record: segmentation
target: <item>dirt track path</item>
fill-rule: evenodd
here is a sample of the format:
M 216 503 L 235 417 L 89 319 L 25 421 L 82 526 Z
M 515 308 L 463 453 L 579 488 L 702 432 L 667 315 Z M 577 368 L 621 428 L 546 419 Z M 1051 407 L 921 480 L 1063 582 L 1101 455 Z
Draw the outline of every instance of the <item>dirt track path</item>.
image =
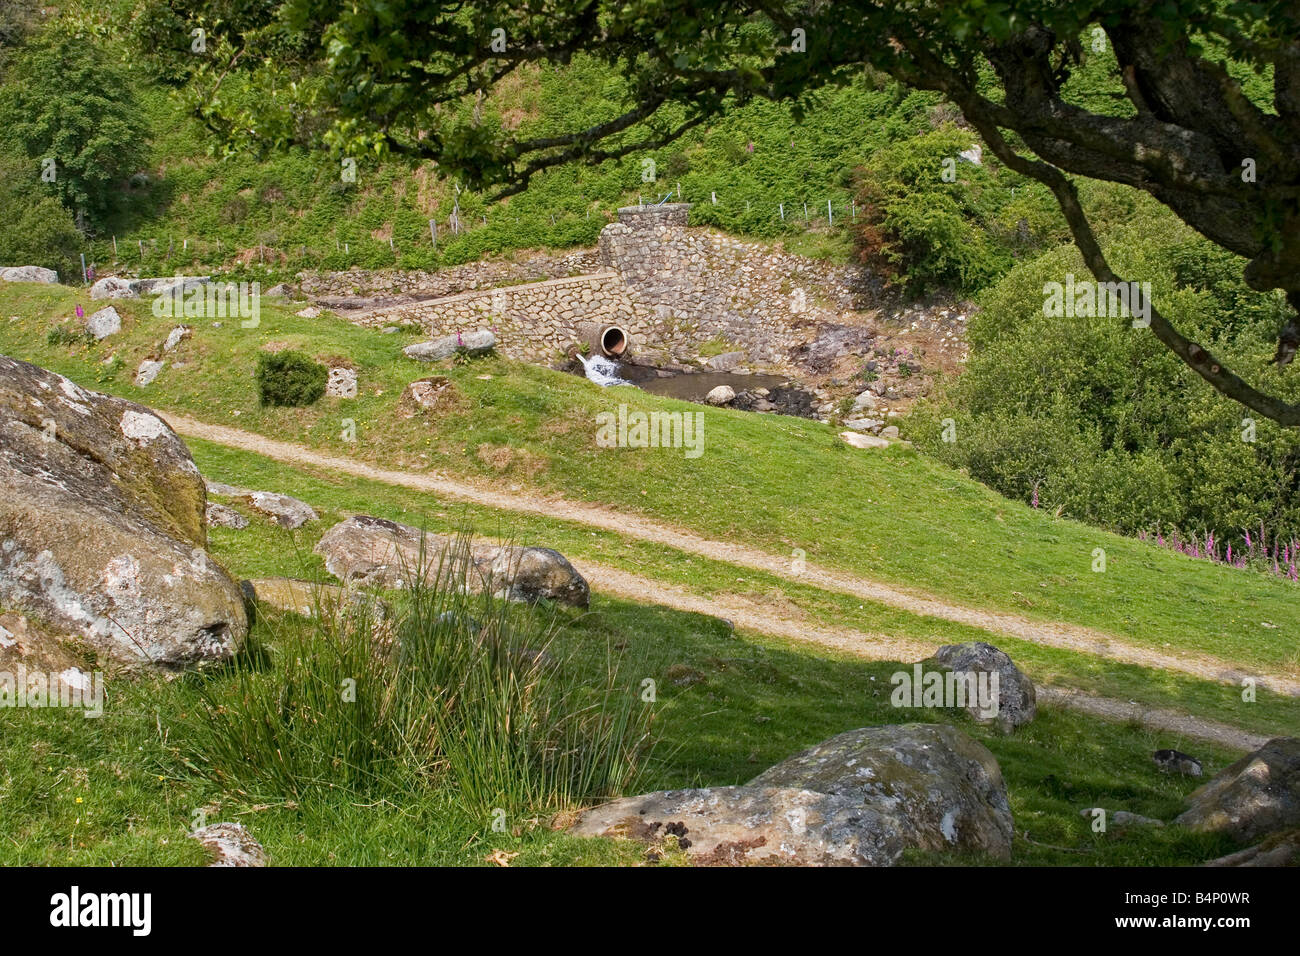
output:
M 786 580 L 852 596 L 914 613 L 959 623 L 1038 644 L 1093 655 L 1143 667 L 1173 671 L 1216 682 L 1238 684 L 1244 676 L 1253 676 L 1261 686 L 1282 694 L 1300 697 L 1300 680 L 1288 676 L 1251 673 L 1214 657 L 1167 653 L 1133 645 L 1104 632 L 1064 623 L 1035 621 L 1011 613 L 970 608 L 930 595 L 810 564 L 796 573 L 787 558 L 735 543 L 715 540 L 634 514 L 616 512 L 605 507 L 549 496 L 507 493 L 440 476 L 389 469 L 234 428 L 202 422 L 178 413 L 158 412 L 179 434 L 262 455 L 287 464 L 310 466 L 497 509 L 569 521 L 714 560 L 769 573 Z M 663 604 L 659 597 L 671 590 L 660 582 L 642 579 L 636 598 Z M 690 598 L 714 609 L 700 612 L 714 614 L 721 604 L 695 596 Z M 904 644 L 893 638 L 878 638 L 900 647 Z M 799 623 L 802 634 L 817 630 Z M 606 568 L 607 581 L 613 582 L 613 570 Z M 771 625 L 754 629 L 772 634 Z

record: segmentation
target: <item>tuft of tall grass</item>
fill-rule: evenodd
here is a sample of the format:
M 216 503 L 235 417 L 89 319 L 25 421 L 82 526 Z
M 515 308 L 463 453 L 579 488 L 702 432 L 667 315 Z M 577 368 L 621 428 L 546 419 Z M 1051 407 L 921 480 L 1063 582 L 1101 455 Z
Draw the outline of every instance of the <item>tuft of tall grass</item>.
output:
M 204 706 L 187 731 L 187 761 L 228 789 L 257 799 L 300 800 L 337 788 L 373 798 L 400 798 L 416 787 L 450 788 L 471 812 L 558 810 L 615 796 L 634 786 L 651 749 L 652 706 L 641 700 L 634 679 L 623 677 L 612 648 L 560 650 L 555 638 L 566 622 L 555 609 L 514 604 L 477 588 L 466 537 L 440 555 L 420 555 L 419 567 L 405 569 L 403 591 L 382 602 L 377 595 L 351 590 L 341 598 L 317 584 L 312 616 L 284 615 L 258 647 L 248 647 L 223 673 L 199 678 Z

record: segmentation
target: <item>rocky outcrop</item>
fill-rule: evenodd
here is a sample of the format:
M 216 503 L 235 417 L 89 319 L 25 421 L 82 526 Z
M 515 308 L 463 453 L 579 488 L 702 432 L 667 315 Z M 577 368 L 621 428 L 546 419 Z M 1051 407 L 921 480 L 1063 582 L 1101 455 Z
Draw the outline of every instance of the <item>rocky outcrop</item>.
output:
M 186 446 L 154 412 L 135 403 L 85 390 L 64 377 L 12 358 L 0 357 L 0 603 L 29 616 L 52 633 L 85 643 L 105 660 L 132 667 L 148 664 L 170 671 L 227 659 L 238 649 L 248 629 L 238 585 L 206 554 L 205 488 Z
M 58 282 L 58 274 L 52 270 L 36 266 L 21 266 L 0 268 L 0 281 L 37 283 L 46 284 L 54 284 Z
M 657 844 L 672 836 L 696 863 L 734 865 L 760 863 L 887 866 L 897 863 L 905 850 L 974 852 L 1008 860 L 1014 828 L 1006 790 L 996 759 L 985 747 L 948 725 L 907 724 L 865 728 L 841 734 L 788 759 L 741 786 L 665 791 L 613 801 L 585 812 L 572 830 L 577 835 L 626 837 Z
M 991 715 L 976 701 L 969 702 L 965 710 L 977 723 L 993 725 L 1003 732 L 1008 732 L 1036 718 L 1036 693 L 1032 681 L 1017 668 L 1009 656 L 996 647 L 985 642 L 969 642 L 961 644 L 943 646 L 926 662 L 959 674 L 988 675 L 997 674 L 996 715 Z
M 1242 842 L 1259 840 L 1275 832 L 1300 826 L 1300 738 L 1276 738 L 1228 767 L 1190 795 L 1187 809 L 1174 822 L 1195 829 L 1225 833 Z
M 587 582 L 559 552 L 547 548 L 502 546 L 480 541 L 466 541 L 451 536 L 423 533 L 419 529 L 372 516 L 354 516 L 329 529 L 314 549 L 324 557 L 327 571 L 346 582 L 399 590 L 414 580 L 434 581 L 445 556 L 451 562 L 463 561 L 469 569 L 469 584 L 515 600 L 533 602 L 544 599 L 586 607 L 590 597 Z

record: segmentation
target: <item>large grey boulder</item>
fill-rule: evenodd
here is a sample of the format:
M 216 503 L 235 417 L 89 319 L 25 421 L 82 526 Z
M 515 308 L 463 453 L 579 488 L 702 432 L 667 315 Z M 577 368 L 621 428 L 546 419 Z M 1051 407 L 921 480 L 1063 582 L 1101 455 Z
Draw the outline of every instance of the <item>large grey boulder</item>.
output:
M 474 331 L 445 336 L 434 340 L 412 344 L 402 350 L 407 357 L 421 361 L 437 361 L 451 357 L 461 348 L 466 349 L 470 355 L 481 355 L 491 351 L 496 345 L 495 335 L 489 330 L 481 329 Z
M 905 850 L 977 852 L 1009 860 L 1014 827 L 1006 789 L 996 760 L 986 748 L 955 728 L 945 725 L 910 724 L 863 728 L 835 736 L 784 761 L 741 786 L 664 791 L 613 801 L 585 812 L 571 831 L 578 835 L 627 837 L 655 843 L 671 835 L 696 863 L 732 865 L 758 863 L 886 866 L 896 864 Z
M 1009 732 L 1017 727 L 1030 722 L 1036 717 L 1036 693 L 1032 681 L 1018 669 L 1006 653 L 986 642 L 968 642 L 960 644 L 943 646 L 926 662 L 959 675 L 968 674 L 974 675 L 977 684 L 983 679 L 991 690 L 994 685 L 990 675 L 997 674 L 996 713 L 992 715 L 975 700 L 968 700 L 965 710 L 978 723 L 995 726 L 1003 732 Z
M 54 284 L 58 282 L 58 273 L 52 270 L 36 266 L 13 267 L 0 268 L 0 281 L 37 283 L 46 284 Z
M 533 602 L 544 599 L 585 607 L 590 600 L 587 582 L 560 553 L 548 548 L 505 546 L 435 534 L 376 517 L 356 515 L 330 528 L 314 549 L 324 557 L 327 571 L 346 582 L 396 589 L 405 587 L 412 579 L 435 580 L 442 560 L 463 561 L 471 569 L 470 584 L 515 600 Z
M 1190 795 L 1187 810 L 1173 822 L 1195 829 L 1226 833 L 1241 841 L 1256 841 L 1274 832 L 1300 826 L 1300 738 L 1284 737 L 1271 740 L 1261 748 L 1232 764 Z
M 103 661 L 133 667 L 151 665 L 168 672 L 227 659 L 237 651 L 248 629 L 239 586 L 206 554 L 205 487 L 186 446 L 164 421 L 142 405 L 83 389 L 66 378 L 16 359 L 0 356 L 0 606 L 21 611 L 56 638 L 72 637 L 91 647 Z

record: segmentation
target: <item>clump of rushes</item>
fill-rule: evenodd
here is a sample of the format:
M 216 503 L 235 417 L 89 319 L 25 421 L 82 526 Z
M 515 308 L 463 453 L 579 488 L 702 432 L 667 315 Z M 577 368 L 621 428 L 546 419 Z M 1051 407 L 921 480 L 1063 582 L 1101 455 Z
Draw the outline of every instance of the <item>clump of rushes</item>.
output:
M 469 586 L 474 572 L 464 537 L 447 553 L 419 557 L 425 575 L 408 568 L 403 591 L 382 601 L 378 595 L 358 592 L 338 601 L 317 585 L 312 616 L 287 615 L 258 627 L 272 633 L 220 672 L 199 677 L 204 705 L 187 730 L 186 762 L 229 790 L 262 800 L 303 800 L 339 788 L 372 798 L 408 799 L 417 788 L 448 788 L 470 812 L 562 810 L 631 791 L 650 752 L 653 705 L 641 701 L 638 674 L 623 678 L 612 648 L 562 653 L 555 639 L 568 620 L 559 609 L 511 604 Z

